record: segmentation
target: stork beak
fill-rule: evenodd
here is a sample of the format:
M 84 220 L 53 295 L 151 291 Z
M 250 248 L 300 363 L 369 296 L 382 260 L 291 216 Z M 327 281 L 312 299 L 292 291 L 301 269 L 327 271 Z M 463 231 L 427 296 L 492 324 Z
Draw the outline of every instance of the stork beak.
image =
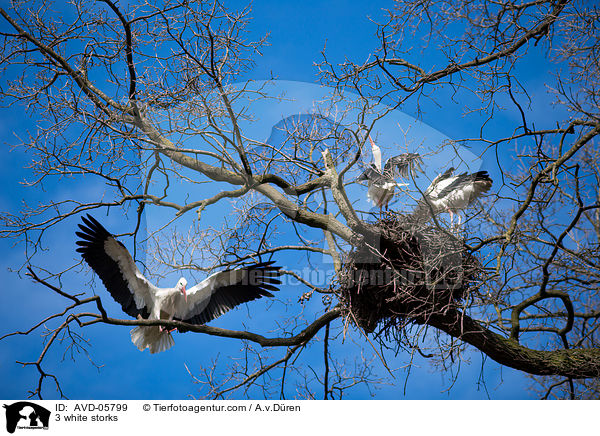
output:
M 185 302 L 187 303 L 187 295 L 185 286 L 183 286 L 182 290 L 184 297 Z

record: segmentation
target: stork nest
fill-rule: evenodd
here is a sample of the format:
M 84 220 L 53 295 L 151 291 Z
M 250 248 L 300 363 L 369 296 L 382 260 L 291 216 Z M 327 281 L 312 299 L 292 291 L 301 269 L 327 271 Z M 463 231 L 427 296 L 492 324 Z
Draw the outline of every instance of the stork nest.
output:
M 350 253 L 342 271 L 338 291 L 341 304 L 349 318 L 370 334 L 380 325 L 380 333 L 386 329 L 402 327 L 411 321 L 423 325 L 432 314 L 444 313 L 450 308 L 459 307 L 480 278 L 482 271 L 481 264 L 473 255 L 469 254 L 463 241 L 450 232 L 431 226 L 415 228 L 406 216 L 399 215 L 390 215 L 369 226 L 369 235 Z

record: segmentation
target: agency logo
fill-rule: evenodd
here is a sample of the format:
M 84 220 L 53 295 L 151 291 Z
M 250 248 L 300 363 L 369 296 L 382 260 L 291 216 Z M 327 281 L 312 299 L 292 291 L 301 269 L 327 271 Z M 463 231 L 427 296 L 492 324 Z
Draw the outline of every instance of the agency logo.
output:
M 14 433 L 16 429 L 25 429 L 29 430 L 34 429 L 48 429 L 51 412 L 42 406 L 30 402 L 22 401 L 8 405 L 4 405 L 6 417 L 6 428 L 9 433 Z

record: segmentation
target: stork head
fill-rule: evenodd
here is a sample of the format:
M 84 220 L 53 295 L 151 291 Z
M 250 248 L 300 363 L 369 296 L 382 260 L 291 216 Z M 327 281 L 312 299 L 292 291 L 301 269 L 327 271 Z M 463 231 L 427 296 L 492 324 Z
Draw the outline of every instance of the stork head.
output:
M 372 153 L 373 159 L 373 163 L 380 173 L 382 170 L 382 160 L 381 149 L 377 146 L 369 134 L 369 140 L 371 144 Z
M 187 281 L 183 276 L 182 278 L 180 278 L 176 286 L 176 287 L 184 297 L 184 298 L 187 303 L 187 295 L 186 291 Z

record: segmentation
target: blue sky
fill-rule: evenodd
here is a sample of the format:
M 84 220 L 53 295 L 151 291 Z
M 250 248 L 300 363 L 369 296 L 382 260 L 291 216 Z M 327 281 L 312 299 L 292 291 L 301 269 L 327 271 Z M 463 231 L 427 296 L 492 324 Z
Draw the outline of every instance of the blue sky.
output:
M 130 342 L 128 327 L 95 325 L 82 332 L 90 342 L 92 359 L 102 367 L 96 369 L 82 353 L 74 361 L 63 355 L 64 347 L 54 347 L 46 363 L 48 370 L 60 377 L 62 389 L 69 398 L 86 399 L 176 399 L 199 395 L 185 366 L 195 373 L 215 359 L 228 364 L 228 355 L 239 355 L 240 343 L 196 334 L 175 335 L 176 346 L 168 352 L 157 355 L 139 352 Z M 273 76 L 283 81 L 279 86 L 299 92 L 298 99 L 305 98 L 315 91 L 316 69 L 312 64 L 321 60 L 320 54 L 326 43 L 328 55 L 340 60 L 347 56 L 357 62 L 362 62 L 376 45 L 375 27 L 367 17 L 381 18 L 381 7 L 391 7 L 387 2 L 339 1 L 284 2 L 255 2 L 250 29 L 255 36 L 270 31 L 269 46 L 263 48 L 263 56 L 256 58 L 256 66 L 241 79 L 264 80 Z M 482 371 L 482 354 L 469 348 L 464 356 L 468 361 L 462 363 L 457 381 L 452 384 L 451 373 L 441 373 L 425 359 L 417 358 L 404 389 L 405 371 L 398 371 L 397 377 L 374 391 L 377 399 L 510 399 L 533 398 L 525 389 L 529 382 L 523 374 L 496 364 L 488 359 Z M 0 334 L 29 328 L 43 316 L 62 309 L 64 300 L 8 269 L 19 269 L 25 260 L 24 245 L 0 238 L 2 288 L 0 292 L 0 315 L 3 319 Z M 23 199 L 34 200 L 50 195 L 60 197 L 94 197 L 102 190 L 98 185 L 49 184 L 44 192 L 29 190 L 20 183 L 28 174 L 26 166 L 31 157 L 17 150 L 8 153 L 9 145 L 15 142 L 13 135 L 33 126 L 35 116 L 30 120 L 17 110 L 0 111 L 0 132 L 5 143 L 2 147 L 0 209 L 4 212 L 17 212 Z M 0 387 L 0 398 L 24 398 L 37 382 L 37 373 L 33 367 L 23 368 L 14 360 L 34 361 L 44 345 L 38 333 L 30 336 L 12 337 L 0 342 L 0 375 L 5 382 Z M 476 137 L 479 133 L 472 120 L 461 117 L 464 107 L 458 104 L 442 108 L 426 105 L 421 124 L 415 122 L 415 138 L 436 143 L 442 138 Z M 74 230 L 78 220 L 74 219 L 57 226 L 44 242 L 48 250 L 36 260 L 51 270 L 77 261 Z M 276 302 L 262 301 L 253 303 L 252 309 L 240 308 L 215 321 L 212 325 L 239 329 L 243 322 L 249 328 L 261 328 L 262 312 L 283 313 L 289 303 L 298 297 L 295 290 L 282 288 Z M 397 112 L 377 125 L 376 131 L 390 148 L 384 150 L 384 155 L 403 143 L 393 135 L 395 124 L 410 122 L 414 113 L 407 107 L 406 113 Z M 286 114 L 293 115 L 299 104 L 295 103 L 292 108 L 265 108 L 261 115 L 267 120 L 255 134 L 257 138 L 267 140 L 271 125 Z M 337 356 L 351 364 L 361 350 L 354 342 L 371 350 L 355 332 L 343 345 L 336 341 Z M 101 219 L 108 229 L 116 233 L 131 231 L 135 224 L 132 210 L 127 220 L 115 213 Z M 539 82 L 539 108 L 532 107 L 532 114 L 539 113 L 546 99 L 538 63 L 524 64 L 524 74 Z M 302 354 L 308 364 L 320 369 L 322 350 L 321 336 Z M 74 275 L 63 285 L 70 292 L 90 291 L 88 284 L 91 274 Z M 99 283 L 95 288 L 113 317 L 124 316 Z M 363 385 L 348 391 L 346 398 L 370 398 L 370 393 Z M 398 368 L 406 364 L 406 354 L 385 356 L 390 366 Z M 498 175 L 494 161 L 488 158 L 483 165 L 495 179 Z M 515 121 L 509 113 L 494 120 L 489 127 Z M 50 399 L 56 396 L 51 382 L 46 381 L 45 396 Z M 203 216 L 203 220 L 215 220 L 223 211 L 218 209 Z M 291 255 L 276 259 L 286 267 L 295 261 Z M 374 361 L 374 369 L 379 376 L 387 377 L 382 365 Z M 308 305 L 304 315 L 310 320 L 313 316 Z M 271 350 L 272 356 L 282 356 L 283 350 Z M 147 221 L 161 220 L 160 215 L 151 215 Z M 289 386 L 288 398 L 294 398 L 293 385 Z M 435 172 L 437 166 L 430 162 L 427 170 Z M 481 162 L 474 162 L 472 170 L 479 168 Z M 540 122 L 550 122 L 539 115 Z M 123 240 L 131 248 L 131 240 Z M 183 219 L 191 222 L 192 216 Z M 173 285 L 164 281 L 163 286 Z

